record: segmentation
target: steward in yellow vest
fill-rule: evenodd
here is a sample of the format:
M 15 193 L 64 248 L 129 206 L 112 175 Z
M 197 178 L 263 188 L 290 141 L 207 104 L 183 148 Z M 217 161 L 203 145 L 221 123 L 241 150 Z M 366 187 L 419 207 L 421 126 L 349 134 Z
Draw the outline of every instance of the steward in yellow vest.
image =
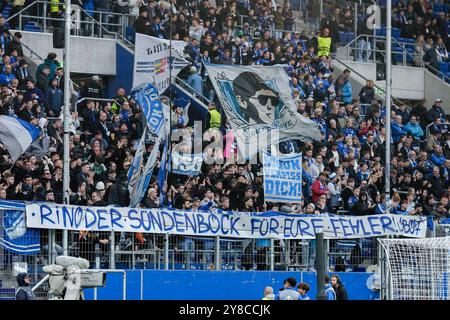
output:
M 220 129 L 221 123 L 221 114 L 217 111 L 216 106 L 214 102 L 210 102 L 212 103 L 209 103 L 208 108 L 209 109 L 207 119 L 209 119 L 209 121 L 205 124 L 207 125 L 209 129 L 214 128 Z
M 331 44 L 332 40 L 329 34 L 329 30 L 328 28 L 324 28 L 321 35 L 317 38 L 318 42 L 318 48 L 317 55 L 319 58 L 324 55 L 329 56 L 331 51 Z
M 65 9 L 65 3 L 60 0 L 51 0 L 50 3 L 50 12 L 51 14 L 63 12 Z

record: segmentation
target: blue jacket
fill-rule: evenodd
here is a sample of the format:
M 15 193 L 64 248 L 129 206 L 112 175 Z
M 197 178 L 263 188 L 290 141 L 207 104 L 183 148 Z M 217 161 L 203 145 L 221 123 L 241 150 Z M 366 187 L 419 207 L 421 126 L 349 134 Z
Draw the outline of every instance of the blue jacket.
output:
M 398 142 L 399 140 L 402 136 L 407 134 L 407 133 L 398 123 L 394 122 L 392 123 L 391 124 L 392 138 L 394 143 Z
M 431 160 L 435 165 L 440 166 L 444 165 L 446 159 L 444 155 L 439 156 L 436 154 L 434 152 L 431 156 Z
M 11 74 L 2 73 L 0 76 L 0 84 L 5 86 L 9 86 L 10 85 L 12 80 L 16 78 L 14 74 L 10 73 Z
M 42 90 L 37 87 L 33 88 L 35 89 L 29 90 L 28 90 L 25 92 L 23 100 L 26 101 L 32 100 L 32 94 L 36 94 L 36 99 L 40 105 L 46 102 L 46 100 Z
M 351 103 L 353 98 L 352 89 L 352 87 L 349 81 L 348 81 L 343 85 L 342 90 L 343 102 L 346 103 Z
M 50 109 L 60 111 L 63 104 L 63 91 L 62 89 L 58 87 L 54 88 L 53 87 L 49 87 L 47 91 L 47 96 L 48 106 Z
M 352 128 L 344 127 L 342 130 L 342 134 L 346 137 L 350 136 L 352 137 L 356 136 L 355 130 Z
M 386 211 L 386 205 L 382 203 L 379 203 L 375 208 L 375 214 L 384 214 Z
M 325 285 L 325 291 L 327 299 L 328 300 L 336 300 L 336 295 L 334 290 L 331 285 L 332 284 L 329 284 Z
M 411 134 L 414 138 L 414 139 L 419 140 L 424 136 L 424 133 L 420 125 L 416 123 L 416 124 L 409 122 L 405 127 L 404 125 L 404 130 Z
M 299 295 L 299 299 L 297 300 L 311 300 L 311 298 L 306 294 L 304 295 Z
M 203 94 L 203 81 L 200 75 L 196 73 L 194 73 L 189 76 L 187 80 L 187 84 L 191 86 L 195 91 L 196 92 L 200 94 Z

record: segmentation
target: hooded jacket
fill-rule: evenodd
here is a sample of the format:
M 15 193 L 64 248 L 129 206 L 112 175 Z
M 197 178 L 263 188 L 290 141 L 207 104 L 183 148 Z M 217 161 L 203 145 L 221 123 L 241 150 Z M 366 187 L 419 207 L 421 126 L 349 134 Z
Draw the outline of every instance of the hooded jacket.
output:
M 47 58 L 46 58 L 43 63 L 39 65 L 36 71 L 36 75 L 35 76 L 37 80 L 38 78 L 45 66 L 48 66 L 50 69 L 50 73 L 48 77 L 50 79 L 52 79 L 54 77 L 56 70 L 59 66 L 59 62 L 55 59 L 56 60 L 51 60 Z
M 35 296 L 34 293 L 29 286 L 25 281 L 26 276 L 27 278 L 27 273 L 20 273 L 17 277 L 18 288 L 16 292 L 16 300 L 35 300 Z

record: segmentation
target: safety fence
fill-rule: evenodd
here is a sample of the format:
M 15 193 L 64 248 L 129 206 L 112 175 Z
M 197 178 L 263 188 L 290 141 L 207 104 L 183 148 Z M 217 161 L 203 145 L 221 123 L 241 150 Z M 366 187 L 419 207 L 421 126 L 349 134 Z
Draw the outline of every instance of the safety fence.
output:
M 92 269 L 127 269 L 172 270 L 226 270 L 231 271 L 244 270 L 267 271 L 315 271 L 316 244 L 314 240 L 237 239 L 218 237 L 206 237 L 165 234 L 146 234 L 122 232 L 88 232 L 69 231 L 69 242 L 68 255 L 88 259 Z M 2 225 L 2 245 L 0 249 L 0 300 L 14 298 L 17 273 L 26 272 L 31 275 L 33 284 L 41 281 L 46 275 L 43 271 L 43 266 L 53 263 L 57 256 L 65 254 L 62 246 L 63 236 L 61 230 L 40 230 L 38 237 L 39 249 L 32 252 L 20 252 L 20 248 L 10 248 L 6 242 L 5 229 Z M 376 264 L 377 250 L 375 238 L 351 240 L 326 240 L 327 256 L 327 269 L 331 271 L 365 271 L 368 266 Z M 35 293 L 39 299 L 46 299 L 48 287 L 45 283 L 38 287 Z
M 89 259 L 91 269 L 158 270 L 187 270 L 194 271 L 207 270 L 242 271 L 246 270 L 259 271 L 288 271 L 303 272 L 316 270 L 315 260 L 317 255 L 316 248 L 316 240 L 238 239 L 219 237 L 208 237 L 161 234 L 118 232 L 89 232 L 69 231 L 69 245 L 67 255 Z M 27 251 L 29 244 L 18 245 L 8 242 L 10 235 L 4 225 L 4 220 L 2 215 L 0 242 L 0 300 L 14 299 L 17 273 L 28 272 L 32 278 L 32 284 L 42 281 L 46 275 L 43 271 L 44 266 L 55 262 L 56 257 L 65 254 L 62 246 L 63 236 L 62 230 L 52 230 L 40 229 L 37 234 L 30 235 L 37 244 L 37 249 Z M 379 250 L 376 237 L 370 238 L 325 240 L 326 262 L 326 270 L 332 272 L 375 272 L 378 268 Z M 428 232 L 429 237 L 450 235 L 450 225 L 435 224 L 434 230 Z M 48 285 L 45 281 L 38 287 L 35 292 L 38 299 L 47 299 Z

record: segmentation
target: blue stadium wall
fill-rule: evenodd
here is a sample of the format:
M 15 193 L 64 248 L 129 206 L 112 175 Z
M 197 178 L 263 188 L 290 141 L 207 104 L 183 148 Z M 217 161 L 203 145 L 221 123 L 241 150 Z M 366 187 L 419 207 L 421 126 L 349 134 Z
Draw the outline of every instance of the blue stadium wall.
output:
M 107 82 L 105 84 L 105 89 L 106 97 L 114 97 L 117 89 L 121 87 L 126 90 L 127 94 L 131 91 L 132 87 L 133 78 L 134 58 L 134 54 L 130 52 L 121 45 L 116 42 L 116 76 L 107 78 Z
M 248 300 L 261 300 L 264 286 L 272 286 L 275 291 L 282 288 L 283 279 L 294 276 L 298 282 L 306 282 L 311 285 L 310 297 L 316 297 L 316 274 L 312 272 L 271 272 L 259 271 L 255 272 L 249 271 L 193 271 L 175 270 L 171 271 L 153 270 L 128 270 L 126 275 L 127 279 L 127 300 Z M 372 300 L 379 299 L 379 291 L 373 291 L 368 288 L 373 278 L 373 273 L 357 272 L 350 272 L 346 273 L 338 273 L 348 291 L 350 300 Z M 106 286 L 97 289 L 97 300 L 122 300 L 122 274 L 118 273 L 107 274 Z M 86 289 L 85 294 L 86 299 L 90 300 L 94 298 L 93 289 Z M 142 279 L 143 289 L 141 295 L 141 280 Z

